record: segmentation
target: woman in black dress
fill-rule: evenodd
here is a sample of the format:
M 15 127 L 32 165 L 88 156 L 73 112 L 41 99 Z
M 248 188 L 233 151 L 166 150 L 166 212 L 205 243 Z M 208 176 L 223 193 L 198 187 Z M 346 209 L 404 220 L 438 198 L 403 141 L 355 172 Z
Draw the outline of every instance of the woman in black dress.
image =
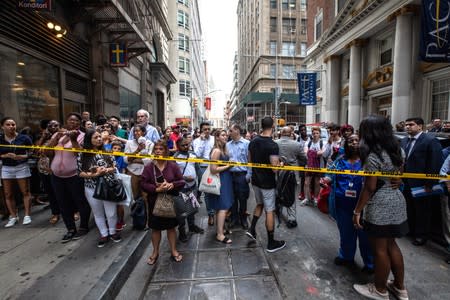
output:
M 142 174 L 141 186 L 143 191 L 148 192 L 149 226 L 152 230 L 152 238 L 153 252 L 146 262 L 150 265 L 154 265 L 159 257 L 159 249 L 161 238 L 161 230 L 167 230 L 167 236 L 171 251 L 171 259 L 176 262 L 182 262 L 182 256 L 176 249 L 176 229 L 178 223 L 176 218 L 166 218 L 154 216 L 152 213 L 158 193 L 167 193 L 170 195 L 177 195 L 180 190 L 184 187 L 185 183 L 181 172 L 175 162 L 163 160 L 155 160 L 146 166 Z M 164 140 L 160 140 L 154 145 L 153 152 L 154 155 L 168 156 L 169 152 L 167 144 Z

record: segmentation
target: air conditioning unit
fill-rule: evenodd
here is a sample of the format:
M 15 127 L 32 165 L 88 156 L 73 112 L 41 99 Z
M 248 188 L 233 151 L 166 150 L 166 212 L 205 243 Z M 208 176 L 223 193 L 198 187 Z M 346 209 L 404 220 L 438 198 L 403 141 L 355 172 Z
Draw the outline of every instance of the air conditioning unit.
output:
M 295 34 L 296 33 L 296 29 L 295 28 L 291 28 L 290 30 L 291 34 Z

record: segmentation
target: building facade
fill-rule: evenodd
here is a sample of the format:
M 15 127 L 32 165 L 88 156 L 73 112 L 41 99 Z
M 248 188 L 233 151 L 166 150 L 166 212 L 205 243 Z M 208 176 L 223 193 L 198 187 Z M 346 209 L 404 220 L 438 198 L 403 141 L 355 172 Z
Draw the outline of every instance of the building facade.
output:
M 202 27 L 201 27 L 199 9 L 197 0 L 171 0 L 169 7 L 169 20 L 170 26 L 174 34 L 174 39 L 170 42 L 171 69 L 173 69 L 178 80 L 171 88 L 171 98 L 168 107 L 168 124 L 175 124 L 189 125 L 195 127 L 205 118 L 204 95 L 206 91 L 206 70 L 203 54 Z
M 273 0 L 269 1 L 253 0 L 240 0 L 237 8 L 238 24 L 238 49 L 236 57 L 237 65 L 237 87 L 232 98 L 233 115 L 231 120 L 251 129 L 258 129 L 259 121 L 264 115 L 275 115 L 289 123 L 299 123 L 305 121 L 305 107 L 299 105 L 297 81 L 297 72 L 305 68 L 303 60 L 306 55 L 307 44 L 306 40 L 307 36 L 306 0 Z
M 97 114 L 120 115 L 124 121 L 132 121 L 138 109 L 143 108 L 150 112 L 152 122 L 162 126 L 165 122 L 165 104 L 170 95 L 170 84 L 177 81 L 168 67 L 168 41 L 172 36 L 167 20 L 168 8 L 166 0 L 146 2 L 142 0 L 136 1 L 114 0 L 92 1 L 86 0 L 72 1 L 51 0 L 43 1 L 51 5 L 47 9 L 37 10 L 32 8 L 18 9 L 18 0 L 7 0 L 2 2 L 0 13 L 0 55 L 2 63 L 0 67 L 0 116 L 11 116 L 17 121 L 18 129 L 29 125 L 34 131 L 38 130 L 40 120 L 47 119 L 63 120 L 67 113 L 89 111 L 93 117 Z M 122 43 L 126 45 L 128 61 L 123 67 L 111 67 L 111 44 Z
M 420 116 L 427 122 L 434 118 L 449 119 L 450 71 L 449 65 L 444 63 L 426 63 L 419 60 L 421 0 L 401 0 L 397 1 L 377 0 L 355 1 L 334 1 L 330 7 L 329 1 L 310 0 L 308 5 L 308 54 L 306 59 L 307 69 L 322 70 L 321 83 L 317 90 L 318 104 L 307 108 L 307 123 L 330 121 L 349 124 L 358 127 L 362 118 L 370 114 L 379 114 L 389 117 L 394 124 L 413 116 Z

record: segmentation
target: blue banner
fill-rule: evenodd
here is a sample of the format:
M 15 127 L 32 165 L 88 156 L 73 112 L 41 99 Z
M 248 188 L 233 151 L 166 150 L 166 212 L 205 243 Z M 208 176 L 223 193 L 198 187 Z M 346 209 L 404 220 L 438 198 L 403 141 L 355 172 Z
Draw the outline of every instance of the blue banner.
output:
M 299 90 L 299 99 L 300 105 L 316 105 L 316 73 L 297 73 L 298 84 Z
M 422 26 L 420 46 L 420 57 L 423 61 L 436 63 L 441 62 L 447 63 L 450 62 L 450 49 L 449 38 L 450 34 L 449 30 L 450 12 L 450 1 L 428 0 L 422 0 Z

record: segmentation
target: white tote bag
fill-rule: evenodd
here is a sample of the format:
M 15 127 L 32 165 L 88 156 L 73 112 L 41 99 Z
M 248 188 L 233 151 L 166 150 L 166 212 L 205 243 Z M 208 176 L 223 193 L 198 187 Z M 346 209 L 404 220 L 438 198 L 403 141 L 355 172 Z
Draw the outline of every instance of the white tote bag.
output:
M 203 175 L 199 186 L 199 191 L 211 194 L 220 195 L 220 186 L 221 188 L 220 175 L 218 174 L 212 174 L 210 170 L 210 166 L 208 166 Z
M 133 201 L 133 195 L 131 185 L 131 176 L 126 174 L 120 173 L 115 173 L 116 177 L 122 181 L 123 186 L 125 190 L 126 196 L 127 196 L 125 200 L 121 202 L 116 203 L 120 205 L 130 206 L 130 202 L 131 204 Z

